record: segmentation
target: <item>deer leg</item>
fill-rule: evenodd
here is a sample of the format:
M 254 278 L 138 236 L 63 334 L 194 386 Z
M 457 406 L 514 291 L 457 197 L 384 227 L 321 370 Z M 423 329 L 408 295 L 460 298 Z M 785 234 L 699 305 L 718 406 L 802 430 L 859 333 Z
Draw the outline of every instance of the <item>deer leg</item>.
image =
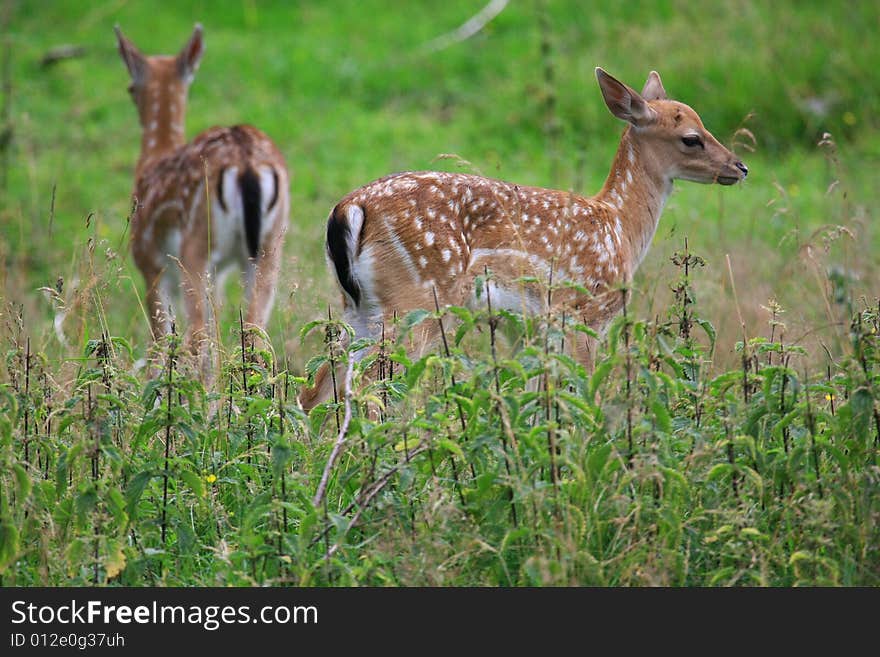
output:
M 146 285 L 146 306 L 148 311 L 150 328 L 152 341 L 155 342 L 171 332 L 171 312 L 170 305 L 171 301 L 167 292 L 167 286 L 166 273 L 159 267 L 142 270 Z
M 208 330 L 209 302 L 207 286 L 208 268 L 207 257 L 204 244 L 190 236 L 184 243 L 180 257 L 182 291 L 187 320 L 187 326 L 184 338 L 184 346 L 192 355 L 196 356 L 203 382 L 209 382 L 212 377 L 211 335 Z
M 138 367 L 149 363 L 148 372 L 150 377 L 157 376 L 161 368 L 161 358 L 156 347 L 159 340 L 171 332 L 172 319 L 171 298 L 168 292 L 169 280 L 169 274 L 167 270 L 150 262 L 137 262 L 138 266 L 143 276 L 146 285 L 145 298 L 145 306 L 150 329 L 150 345 L 147 356 L 137 363 Z
M 246 325 L 265 331 L 274 302 L 277 280 L 280 272 L 282 253 L 282 239 L 284 226 L 284 222 L 276 221 L 277 228 L 273 228 L 264 241 L 265 247 L 261 249 L 256 259 L 248 262 L 246 286 L 247 306 Z

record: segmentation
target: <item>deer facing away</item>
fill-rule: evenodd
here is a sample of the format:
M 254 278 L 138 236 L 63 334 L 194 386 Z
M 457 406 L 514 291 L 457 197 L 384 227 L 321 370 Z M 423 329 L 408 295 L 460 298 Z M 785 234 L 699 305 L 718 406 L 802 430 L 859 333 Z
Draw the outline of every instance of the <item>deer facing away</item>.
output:
M 554 291 L 552 300 L 601 334 L 624 305 L 624 296 L 616 288 L 631 281 L 652 240 L 674 179 L 731 185 L 747 177 L 747 167 L 707 131 L 695 111 L 683 103 L 668 99 L 659 75 L 651 71 L 641 95 L 597 67 L 595 75 L 610 113 L 628 123 L 604 186 L 593 198 L 562 191 L 522 186 L 478 176 L 438 172 L 408 172 L 388 176 L 349 193 L 335 206 L 328 219 L 326 249 L 343 295 L 346 320 L 359 336 L 379 337 L 382 325 L 389 326 L 395 313 L 434 306 L 434 289 L 442 304 L 475 305 L 474 279 L 487 268 L 492 271 L 491 306 L 533 313 L 546 312 L 547 296 L 539 285 L 517 282 L 525 275 L 543 281 L 569 281 L 589 290 L 587 294 L 572 287 Z M 331 375 L 326 366 L 318 371 L 314 387 L 303 391 L 300 401 L 306 410 L 332 395 Z M 593 346 L 588 338 L 575 347 L 575 356 L 589 366 Z M 433 343 L 440 335 L 426 335 L 422 346 Z
M 134 261 L 144 277 L 151 332 L 154 340 L 170 332 L 173 319 L 172 301 L 182 294 L 187 325 L 184 344 L 200 357 L 203 376 L 210 370 L 210 329 L 217 300 L 214 290 L 222 290 L 225 276 L 237 267 L 243 273 L 247 303 L 246 325 L 264 329 L 271 311 L 289 213 L 289 177 L 284 158 L 273 142 L 261 131 L 249 125 L 209 128 L 186 144 L 183 130 L 188 91 L 203 54 L 202 27 L 197 24 L 188 42 L 177 56 L 143 56 L 116 26 L 118 50 L 131 76 L 130 92 L 138 112 L 142 131 L 141 148 L 135 171 L 134 196 L 137 204 L 131 222 L 131 248 Z

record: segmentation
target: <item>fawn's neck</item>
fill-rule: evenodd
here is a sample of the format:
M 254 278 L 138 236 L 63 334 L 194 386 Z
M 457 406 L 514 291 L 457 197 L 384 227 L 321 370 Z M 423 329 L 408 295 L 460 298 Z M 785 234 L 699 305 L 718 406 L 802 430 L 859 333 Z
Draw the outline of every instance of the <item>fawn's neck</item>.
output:
M 185 143 L 184 130 L 184 123 L 186 107 L 186 95 L 168 93 L 165 89 L 154 89 L 146 98 L 139 110 L 142 132 L 141 148 L 135 174 L 140 178 L 149 166 L 180 147 Z
M 672 187 L 672 178 L 641 152 L 638 141 L 632 134 L 632 128 L 628 126 L 623 135 L 609 174 L 602 189 L 594 198 L 610 206 L 614 216 L 619 219 L 622 229 L 621 241 L 623 248 L 629 250 L 629 257 L 623 260 L 630 265 L 624 273 L 626 279 L 630 279 L 645 255 L 656 231 L 661 213 Z

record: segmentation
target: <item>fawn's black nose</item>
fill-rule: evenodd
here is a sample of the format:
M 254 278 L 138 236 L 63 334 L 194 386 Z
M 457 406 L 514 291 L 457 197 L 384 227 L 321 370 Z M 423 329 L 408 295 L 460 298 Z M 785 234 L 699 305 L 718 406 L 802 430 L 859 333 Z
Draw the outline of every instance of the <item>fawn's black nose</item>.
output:
M 735 166 L 742 172 L 744 179 L 748 174 L 748 169 L 744 163 L 740 161 L 736 161 L 738 162 L 735 162 Z

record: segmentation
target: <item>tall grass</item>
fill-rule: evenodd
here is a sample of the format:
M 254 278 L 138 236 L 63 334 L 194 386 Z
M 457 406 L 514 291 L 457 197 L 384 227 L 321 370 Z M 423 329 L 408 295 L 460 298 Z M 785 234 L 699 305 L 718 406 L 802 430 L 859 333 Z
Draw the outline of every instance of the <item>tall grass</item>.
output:
M 407 5 L 407 13 L 362 3 L 298 6 L 228 2 L 207 8 L 179 3 L 159 13 L 140 6 L 2 3 L 0 138 L 0 321 L 0 583 L 5 585 L 448 584 L 878 585 L 878 445 L 880 441 L 877 232 L 872 229 L 878 93 L 870 84 L 876 41 L 866 36 L 873 7 L 746 3 L 707 12 L 679 2 L 639 3 L 593 11 L 570 2 L 513 3 L 476 38 L 434 56 L 416 55 L 420 45 L 469 16 L 470 3 Z M 349 364 L 350 348 L 320 246 L 326 212 L 343 192 L 394 169 L 459 167 L 460 160 L 434 160 L 436 153 L 458 152 L 492 176 L 561 188 L 598 189 L 619 131 L 590 90 L 596 63 L 634 84 L 657 67 L 672 95 L 693 104 L 716 135 L 755 135 L 748 185 L 734 191 L 681 185 L 671 197 L 654 245 L 633 285 L 631 301 L 605 337 L 593 370 L 583 370 L 564 349 L 588 330 L 567 316 L 526 318 L 492 309 L 492 272 L 480 278 L 484 308 L 424 308 L 387 327 L 371 358 L 351 367 L 352 392 L 303 414 L 295 395 L 322 362 Z M 140 364 L 148 337 L 140 280 L 128 260 L 126 243 L 137 126 L 124 92 L 125 72 L 113 49 L 112 22 L 163 40 L 150 50 L 174 51 L 197 19 L 205 23 L 208 54 L 193 90 L 189 135 L 212 123 L 254 122 L 279 141 L 293 167 L 293 222 L 279 299 L 267 340 L 249 340 L 239 326 L 236 288 L 221 315 L 222 369 L 210 390 L 202 386 L 174 334 L 158 345 L 163 368 L 152 374 Z M 411 360 L 402 340 L 423 322 L 442 322 L 443 340 L 434 354 Z M 61 42 L 87 45 L 86 55 L 40 66 L 45 51 Z M 245 95 L 229 83 L 232 69 L 249 84 Z
M 880 453 L 880 308 L 859 304 L 852 308 L 842 349 L 821 368 L 804 348 L 787 342 L 776 307 L 766 335 L 740 341 L 741 368 L 715 374 L 710 366 L 716 332 L 699 314 L 692 289 L 703 261 L 684 247 L 669 266 L 679 270 L 669 314 L 646 322 L 626 312 L 612 324 L 592 372 L 570 358 L 563 347 L 590 330 L 563 317 L 530 317 L 491 310 L 491 271 L 480 284 L 485 310 L 456 308 L 416 311 L 393 328 L 400 336 L 426 322 L 443 321 L 445 347 L 414 362 L 392 338 L 356 366 L 336 345 L 335 331 L 351 330 L 333 318 L 314 325 L 329 332 L 328 354 L 351 365 L 349 394 L 303 415 L 294 398 L 303 380 L 280 368 L 270 352 L 255 353 L 250 346 L 229 355 L 216 390 L 207 391 L 178 364 L 179 337 L 167 337 L 165 369 L 150 381 L 132 371 L 134 355 L 126 339 L 103 334 L 85 341 L 70 382 L 61 388 L 48 360 L 16 330 L 8 331 L 0 433 L 0 567 L 5 585 L 112 584 L 139 585 L 299 584 L 702 585 L 875 585 L 880 571 L 878 473 Z M 378 359 L 385 360 L 378 381 L 363 377 Z M 519 348 L 510 350 L 501 335 L 518 336 Z

